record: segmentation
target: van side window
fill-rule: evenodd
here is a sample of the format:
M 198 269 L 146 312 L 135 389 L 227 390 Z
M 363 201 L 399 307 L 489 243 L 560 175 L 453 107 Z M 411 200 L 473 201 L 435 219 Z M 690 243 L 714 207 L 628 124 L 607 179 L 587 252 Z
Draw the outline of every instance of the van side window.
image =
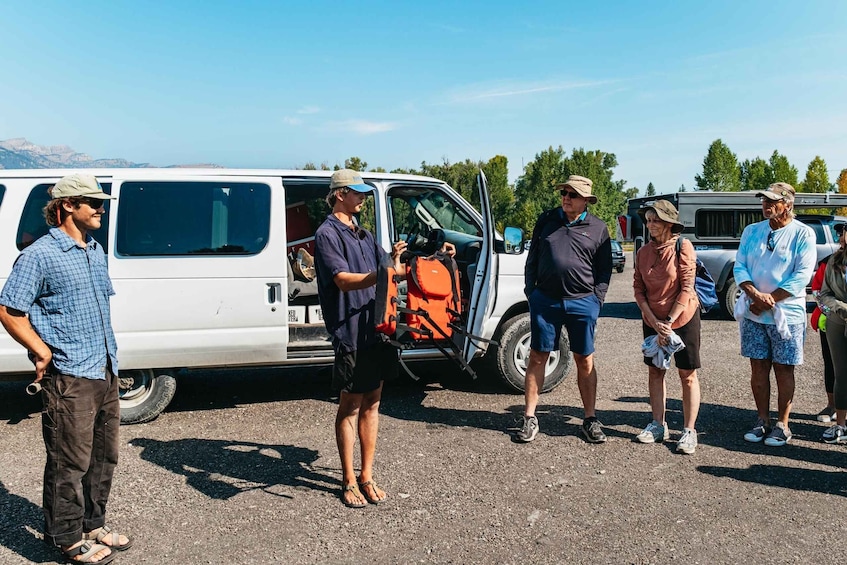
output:
M 270 186 L 258 183 L 154 181 L 150 182 L 126 182 L 120 188 L 116 236 L 116 254 L 124 256 L 161 256 L 222 255 L 255 255 L 267 245 L 270 223 Z
M 46 223 L 43 213 L 43 209 L 50 199 L 49 190 L 54 184 L 39 184 L 33 188 L 26 200 L 16 236 L 16 244 L 18 251 L 22 250 L 44 235 L 48 233 L 50 227 Z M 109 240 L 108 236 L 110 215 L 109 210 L 110 203 L 107 199 L 104 204 L 106 212 L 101 218 L 101 227 L 90 234 L 97 242 L 101 244 L 108 253 L 109 247 Z M 111 184 L 100 182 L 101 186 L 106 193 L 111 193 Z
M 827 243 L 823 224 L 818 220 L 814 220 L 804 219 L 803 222 L 808 226 L 815 232 L 816 240 L 816 244 L 821 245 Z M 837 236 L 835 241 L 838 241 Z
M 391 208 L 393 227 L 393 235 L 395 240 L 404 239 L 411 234 L 427 235 L 431 230 L 439 229 L 477 237 L 481 237 L 481 230 L 472 217 L 442 193 L 429 189 L 413 187 L 393 187 L 388 194 Z

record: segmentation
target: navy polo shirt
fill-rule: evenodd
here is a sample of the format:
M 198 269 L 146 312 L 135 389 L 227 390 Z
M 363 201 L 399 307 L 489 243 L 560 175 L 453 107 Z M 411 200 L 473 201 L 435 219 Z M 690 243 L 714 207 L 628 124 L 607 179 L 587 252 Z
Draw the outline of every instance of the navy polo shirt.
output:
M 382 340 L 375 332 L 375 286 L 363 289 L 342 292 L 334 282 L 334 276 L 341 272 L 364 273 L 376 271 L 379 259 L 387 254 L 376 242 L 374 236 L 368 231 L 358 226 L 352 229 L 330 214 L 317 230 L 315 236 L 315 265 L 320 303 L 326 327 L 332 338 L 336 351 L 348 352 L 363 349 Z

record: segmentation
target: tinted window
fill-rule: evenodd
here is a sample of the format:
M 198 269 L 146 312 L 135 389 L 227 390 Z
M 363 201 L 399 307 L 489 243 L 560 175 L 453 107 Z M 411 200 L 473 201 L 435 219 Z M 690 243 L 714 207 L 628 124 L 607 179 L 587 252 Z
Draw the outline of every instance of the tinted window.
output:
M 48 232 L 50 227 L 46 222 L 43 214 L 43 210 L 50 198 L 48 191 L 54 184 L 40 184 L 33 188 L 25 203 L 16 238 L 16 246 L 20 251 Z M 101 218 L 101 227 L 97 230 L 90 232 L 91 236 L 101 244 L 108 253 L 109 245 L 108 235 L 109 225 L 109 200 L 104 202 L 106 212 Z M 111 193 L 111 183 L 100 183 L 105 193 Z
M 174 256 L 218 254 L 227 255 L 252 255 L 260 252 L 267 244 L 270 221 L 270 187 L 265 184 L 216 182 L 127 182 L 122 185 L 119 198 L 116 253 L 125 256 Z
M 2 205 L 3 197 L 5 193 L 5 186 L 1 185 L 0 186 L 0 206 Z
M 816 244 L 826 244 L 826 238 L 824 230 L 825 229 L 820 220 L 811 220 L 807 219 L 802 222 L 811 228 L 812 228 L 815 233 L 816 239 Z
M 696 215 L 695 224 L 695 230 L 697 238 L 739 238 L 746 226 L 762 220 L 763 216 L 760 210 L 744 210 L 740 211 L 730 210 L 699 210 Z
M 623 251 L 620 243 L 614 240 L 611 241 L 612 249 L 614 251 L 619 252 Z

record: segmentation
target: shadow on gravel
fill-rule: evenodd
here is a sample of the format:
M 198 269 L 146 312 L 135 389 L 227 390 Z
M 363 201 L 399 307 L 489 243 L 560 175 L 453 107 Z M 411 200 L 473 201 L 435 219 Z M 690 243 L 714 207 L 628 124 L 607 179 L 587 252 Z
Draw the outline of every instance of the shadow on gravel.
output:
M 0 382 L 0 420 L 5 420 L 7 425 L 17 425 L 22 421 L 40 416 L 42 406 L 40 394 L 35 396 L 26 395 L 25 388 L 29 381 L 13 381 L 11 382 Z
M 40 507 L 23 497 L 10 493 L 4 484 L 0 482 L 0 536 L 0 544 L 31 562 L 38 563 L 53 562 L 59 557 L 58 550 L 53 549 L 34 533 L 43 531 L 43 514 Z
M 698 443 L 737 452 L 784 458 L 790 460 L 832 466 L 838 468 L 847 468 L 847 452 L 837 446 L 828 446 L 820 441 L 822 433 L 827 427 L 804 415 L 791 414 L 790 427 L 793 437 L 792 441 L 784 447 L 769 447 L 761 443 L 751 443 L 744 440 L 743 435 L 752 425 L 756 416 L 750 398 L 751 408 L 745 409 L 702 402 L 697 423 Z M 666 419 L 672 430 L 680 431 L 682 427 L 682 402 L 678 399 L 668 399 Z M 645 410 L 640 422 L 627 422 L 631 425 L 638 427 L 646 424 L 650 418 L 648 397 L 620 397 L 616 401 L 644 404 Z M 632 412 L 626 412 L 628 418 L 632 418 Z
M 641 319 L 641 313 L 636 303 L 634 301 L 630 302 L 618 303 L 608 302 L 604 303 L 600 313 L 600 318 L 613 318 L 631 320 L 636 320 Z
M 696 467 L 700 472 L 718 477 L 734 479 L 740 481 L 795 490 L 842 496 L 847 496 L 847 474 L 843 471 L 830 471 L 773 465 L 762 465 L 756 464 L 745 469 L 711 466 L 700 466 Z
M 274 489 L 279 485 L 336 493 L 338 478 L 316 472 L 311 466 L 320 456 L 316 450 L 287 445 L 265 445 L 249 442 L 195 439 L 163 441 L 138 437 L 129 443 L 142 448 L 141 458 L 177 474 L 186 476 L 188 485 L 210 498 L 226 500 L 240 493 L 255 490 L 261 490 L 280 497 L 293 498 Z
M 423 388 L 409 386 L 402 389 L 387 389 L 383 396 L 383 401 L 380 405 L 380 415 L 407 421 L 425 422 L 429 427 L 466 427 L 510 433 L 507 431 L 513 427 L 523 409 L 522 405 L 519 413 L 498 413 L 485 410 L 467 410 L 429 406 L 424 404 L 428 392 L 436 389 L 430 386 Z

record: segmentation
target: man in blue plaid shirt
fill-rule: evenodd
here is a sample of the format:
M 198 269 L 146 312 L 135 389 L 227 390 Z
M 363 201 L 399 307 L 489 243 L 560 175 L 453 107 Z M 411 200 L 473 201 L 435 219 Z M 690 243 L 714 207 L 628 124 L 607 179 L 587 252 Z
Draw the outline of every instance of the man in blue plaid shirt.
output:
M 42 428 L 46 451 L 43 496 L 46 541 L 60 547 L 66 557 L 74 562 L 106 564 L 114 558 L 114 551 L 130 548 L 131 539 L 108 528 L 105 523 L 105 511 L 119 450 L 119 416 L 117 347 L 110 319 L 109 299 L 114 293 L 108 273 L 104 250 L 88 233 L 100 227 L 107 196 L 93 176 L 75 174 L 63 178 L 51 190 L 52 199 L 44 209 L 45 219 L 52 229 L 20 253 L 0 296 L 0 321 L 12 337 L 27 349 L 43 391 Z

